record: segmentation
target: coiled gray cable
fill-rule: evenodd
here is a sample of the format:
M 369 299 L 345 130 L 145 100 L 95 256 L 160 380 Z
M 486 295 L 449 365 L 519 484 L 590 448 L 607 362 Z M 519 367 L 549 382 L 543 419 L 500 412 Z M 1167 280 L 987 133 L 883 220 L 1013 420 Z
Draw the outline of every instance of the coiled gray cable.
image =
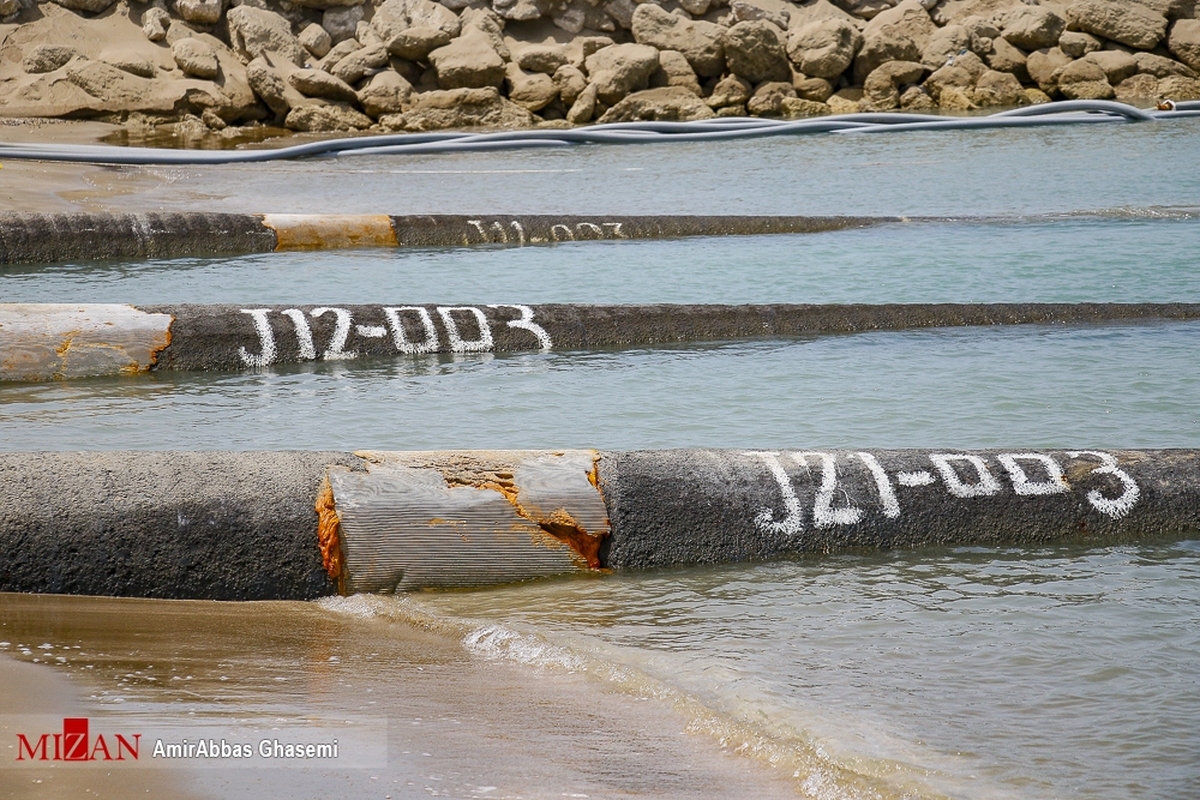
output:
M 453 132 L 408 133 L 339 138 L 271 149 L 210 151 L 89 145 L 64 145 L 0 144 L 0 159 L 13 159 L 122 165 L 189 165 L 250 163 L 321 156 L 367 155 L 410 155 L 600 144 L 695 142 L 823 133 L 860 133 L 1001 128 L 1105 122 L 1148 122 L 1200 117 L 1200 101 L 1180 102 L 1172 110 L 1140 109 L 1122 103 L 1100 100 L 1072 100 L 1025 107 L 978 117 L 961 117 L 889 112 L 868 112 L 794 120 L 751 118 L 726 118 L 685 122 L 637 122 L 604 124 L 571 129 L 542 129 L 475 133 Z

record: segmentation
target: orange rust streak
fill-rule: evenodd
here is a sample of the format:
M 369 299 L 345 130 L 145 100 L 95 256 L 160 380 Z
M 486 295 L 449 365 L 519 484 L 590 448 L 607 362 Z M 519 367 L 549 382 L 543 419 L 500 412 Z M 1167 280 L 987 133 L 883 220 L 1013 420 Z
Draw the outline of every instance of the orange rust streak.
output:
M 340 522 L 331 485 L 327 477 L 323 479 L 315 504 L 318 520 L 317 536 L 325 570 L 336 583 L 339 594 L 345 594 L 345 566 L 340 537 Z
M 599 554 L 602 539 L 585 531 L 564 508 L 559 508 L 554 510 L 548 519 L 538 521 L 538 525 L 546 532 L 568 545 L 584 558 L 590 569 L 601 569 Z
M 172 327 L 176 318 L 172 315 L 164 333 L 164 340 L 162 346 L 151 348 L 150 352 L 149 361 L 145 371 L 150 371 L 156 366 L 158 357 L 172 342 Z

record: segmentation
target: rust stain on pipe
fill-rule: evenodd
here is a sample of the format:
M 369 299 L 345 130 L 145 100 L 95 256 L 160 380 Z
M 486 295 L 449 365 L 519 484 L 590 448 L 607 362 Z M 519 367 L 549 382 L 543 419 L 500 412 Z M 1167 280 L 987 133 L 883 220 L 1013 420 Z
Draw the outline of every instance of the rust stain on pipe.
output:
M 383 247 L 394 248 L 398 246 L 396 234 L 390 217 L 386 215 L 329 215 L 267 214 L 262 216 L 263 225 L 276 234 L 276 251 Z
M 522 503 L 520 488 L 515 481 L 514 473 L 506 468 L 496 468 L 481 458 L 466 454 L 455 454 L 452 459 L 427 465 L 442 474 L 448 485 L 496 491 L 506 499 L 520 517 L 530 521 L 559 544 L 565 544 L 575 552 L 589 569 L 597 570 L 601 568 L 599 553 L 601 544 L 608 531 L 591 532 L 571 515 L 563 505 L 545 510 L 527 499 Z M 593 455 L 593 465 L 586 475 L 592 486 L 598 489 L 597 467 L 598 455 Z
M 336 582 L 339 594 L 345 594 L 345 562 L 342 548 L 340 530 L 340 519 L 338 515 L 332 487 L 327 477 L 323 477 L 315 504 L 318 520 L 317 534 L 324 567 L 330 578 Z

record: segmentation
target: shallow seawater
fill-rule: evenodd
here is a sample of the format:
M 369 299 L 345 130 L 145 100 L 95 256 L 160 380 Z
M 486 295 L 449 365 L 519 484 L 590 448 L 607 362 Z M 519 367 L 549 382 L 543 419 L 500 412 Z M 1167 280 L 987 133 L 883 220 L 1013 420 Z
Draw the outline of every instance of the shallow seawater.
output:
M 100 718 L 148 721 L 180 717 L 265 719 L 346 713 L 387 720 L 388 767 L 371 770 L 192 770 L 178 779 L 202 796 L 559 797 L 1188 798 L 1200 795 L 1200 544 L 1191 539 L 1109 547 L 967 548 L 828 554 L 769 563 L 625 573 L 469 591 L 287 603 L 232 604 L 0 596 L 1 654 L 56 665 Z M 1200 171 L 1184 168 L 1200 147 L 1200 121 L 1163 124 L 876 136 L 849 135 L 669 148 L 613 147 L 396 159 L 348 158 L 231 169 L 97 169 L 88 178 L 113 207 L 241 211 L 880 214 L 931 218 L 824 234 L 498 248 L 287 254 L 0 269 L 5 301 L 262 304 L 564 302 L 1200 302 Z M 941 329 L 584 352 L 345 362 L 223 374 L 168 374 L 0 387 L 0 450 L 142 449 L 757 448 L 1200 448 L 1200 322 L 1149 321 L 1098 325 Z

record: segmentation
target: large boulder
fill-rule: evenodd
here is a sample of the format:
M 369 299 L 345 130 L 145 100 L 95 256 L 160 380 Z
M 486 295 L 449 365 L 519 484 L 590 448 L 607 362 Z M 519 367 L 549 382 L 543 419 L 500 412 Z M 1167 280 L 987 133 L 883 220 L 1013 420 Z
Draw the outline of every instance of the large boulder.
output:
M 171 51 L 174 61 L 184 74 L 205 79 L 216 78 L 219 72 L 219 64 L 216 52 L 212 46 L 198 38 L 191 37 L 178 40 L 171 46 Z
M 865 19 L 870 19 L 882 12 L 895 6 L 897 0 L 832 0 L 836 5 L 850 14 Z
M 291 25 L 287 19 L 275 12 L 246 5 L 241 5 L 228 10 L 226 16 L 230 45 L 243 59 L 248 61 L 268 53 L 275 53 L 298 66 L 303 66 L 305 59 L 305 50 L 291 31 Z
M 514 61 L 521 69 L 532 72 L 540 72 L 549 75 L 554 75 L 557 69 L 567 64 L 569 60 L 565 47 L 557 44 L 542 44 L 532 43 L 513 49 L 512 55 Z
M 1104 41 L 1093 35 L 1079 31 L 1064 31 L 1059 39 L 1058 46 L 1065 54 L 1073 58 L 1079 58 L 1091 52 L 1101 49 Z
M 434 50 L 429 54 L 429 60 L 436 72 L 439 86 L 443 89 L 498 87 L 502 84 L 505 76 L 505 63 L 486 37 L 474 29 L 453 40 L 449 44 Z
M 505 78 L 508 99 L 531 112 L 538 112 L 554 101 L 559 95 L 559 90 L 551 76 L 543 72 L 527 72 L 514 62 L 506 66 Z
M 97 14 L 106 10 L 114 4 L 115 0 L 53 0 L 59 5 L 70 10 L 87 12 Z
M 299 131 L 325 132 L 359 130 L 369 128 L 372 124 L 371 119 L 348 105 L 339 103 L 323 104 L 311 103 L 292 108 L 285 120 L 284 124 L 289 129 Z
M 26 54 L 22 61 L 22 67 L 27 73 L 36 74 L 51 72 L 64 66 L 77 55 L 76 49 L 67 45 L 41 44 L 36 46 Z
M 288 75 L 288 81 L 296 90 L 306 96 L 353 103 L 358 101 L 357 93 L 349 84 L 333 75 L 322 70 L 312 69 L 299 69 Z
M 585 66 L 591 82 L 596 86 L 599 101 L 611 106 L 631 92 L 648 88 L 649 77 L 659 68 L 659 51 L 650 45 L 627 43 L 613 45 L 600 49 L 586 58 Z
M 787 54 L 799 72 L 810 76 L 833 79 L 839 76 L 849 68 L 862 45 L 862 35 L 856 27 L 845 20 L 830 18 L 807 23 L 791 31 L 788 38 Z
M 431 0 L 387 0 L 376 9 L 370 24 L 391 53 L 408 60 L 422 61 L 435 49 L 449 44 L 461 31 L 461 22 L 457 15 L 444 6 Z
M 1138 68 L 1139 73 L 1146 74 L 1159 78 L 1163 78 L 1172 75 L 1179 75 L 1190 78 L 1200 77 L 1200 73 L 1181 63 L 1172 59 L 1146 52 L 1138 51 L 1133 54 L 1133 58 Z
M 984 60 L 990 68 L 997 71 L 1011 73 L 1021 82 L 1029 82 L 1030 78 L 1027 69 L 1027 57 L 1023 51 L 1003 38 L 992 39 L 991 48 L 984 55 Z
M 1011 73 L 994 70 L 989 70 L 979 77 L 976 82 L 972 96 L 974 102 L 979 108 L 994 107 L 1015 107 L 1028 102 L 1020 81 Z
M 1192 70 L 1200 71 L 1200 19 L 1179 19 L 1172 24 L 1167 44 L 1169 51 Z
M 755 84 L 765 81 L 788 81 L 791 77 L 791 70 L 778 27 L 765 20 L 752 20 L 737 23 L 727 30 L 725 37 L 725 59 L 728 70 Z
M 219 21 L 223 10 L 224 0 L 177 0 L 175 7 L 180 16 L 187 22 L 199 25 L 212 25 Z
M 358 102 L 369 116 L 376 119 L 385 114 L 401 113 L 408 104 L 413 93 L 413 88 L 410 82 L 393 70 L 384 70 L 374 75 L 363 89 L 358 92 L 357 98 Z
M 1103 69 L 1096 63 L 1088 59 L 1079 59 L 1068 64 L 1056 72 L 1055 81 L 1060 93 L 1068 99 L 1110 99 L 1114 97 L 1114 92 Z
M 905 0 L 898 5 L 875 16 L 865 27 L 863 33 L 863 45 L 854 63 L 854 82 L 861 84 L 872 71 L 887 61 L 921 61 L 923 51 L 929 43 L 937 28 L 920 0 Z
M 639 121 L 682 121 L 708 119 L 716 116 L 713 111 L 703 100 L 686 88 L 680 87 L 663 87 L 650 89 L 630 94 L 611 108 L 600 117 L 599 123 Z
M 417 96 L 411 108 L 402 114 L 382 116 L 379 121 L 381 125 L 390 130 L 422 131 L 479 127 L 517 128 L 533 126 L 535 120 L 531 112 L 501 97 L 495 87 L 428 91 Z
M 1056 46 L 1067 22 L 1054 11 L 1042 6 L 1019 6 L 1001 16 L 1000 21 L 1003 38 L 1017 47 L 1027 50 Z
M 923 64 L 915 62 L 895 61 L 886 63 L 875 69 L 867 78 L 864 84 L 863 110 L 876 111 L 885 111 L 897 108 L 900 103 L 900 88 L 908 84 L 916 84 L 927 70 Z
M 1040 90 L 1050 95 L 1054 93 L 1057 87 L 1055 79 L 1058 70 L 1073 61 L 1058 47 L 1039 49 L 1028 54 L 1026 62 L 1027 70 L 1031 80 L 1038 85 Z
M 736 75 L 731 74 L 723 78 L 715 85 L 711 94 L 707 100 L 707 104 L 713 109 L 743 105 L 749 100 L 753 93 L 753 87 L 746 81 Z
M 955 24 L 950 24 L 939 29 L 931 36 L 922 53 L 922 63 L 931 70 L 940 68 L 950 61 L 965 49 L 970 49 L 975 42 L 971 31 L 964 26 Z
M 651 46 L 659 50 L 675 50 L 681 52 L 688 60 L 696 74 L 702 77 L 715 77 L 721 75 L 725 68 L 724 36 L 725 30 L 718 25 L 700 20 L 689 20 L 667 12 L 653 3 L 644 3 L 638 6 L 631 19 L 631 29 L 636 43 Z
M 349 84 L 356 84 L 367 74 L 386 66 L 389 61 L 388 51 L 381 45 L 366 46 L 358 49 L 339 60 L 328 70 L 331 74 Z
M 303 95 L 288 84 L 278 70 L 263 57 L 252 60 L 245 68 L 246 79 L 252 92 L 281 120 L 293 106 L 303 102 Z
M 1166 36 L 1167 22 L 1166 17 L 1132 0 L 1077 0 L 1065 9 L 1067 21 L 1074 29 L 1094 34 L 1142 50 L 1151 50 Z
M 1093 52 L 1084 56 L 1084 60 L 1090 61 L 1101 67 L 1105 74 L 1106 79 L 1113 87 L 1138 72 L 1138 64 L 1131 54 L 1118 50 L 1103 50 Z
M 674 87 L 684 88 L 691 92 L 698 97 L 703 93 L 696 74 L 683 54 L 677 51 L 667 50 L 660 51 L 659 68 L 651 77 L 650 83 L 651 88 Z

